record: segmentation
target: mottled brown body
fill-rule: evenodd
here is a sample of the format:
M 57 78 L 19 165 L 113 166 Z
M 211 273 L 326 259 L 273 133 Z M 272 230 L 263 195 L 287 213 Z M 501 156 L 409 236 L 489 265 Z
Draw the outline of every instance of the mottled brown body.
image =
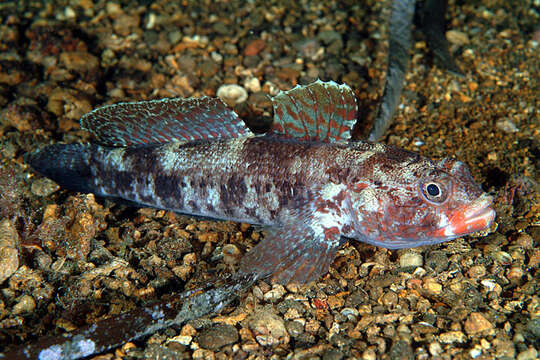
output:
M 104 196 L 114 196 L 146 205 L 199 216 L 268 225 L 279 223 L 281 218 L 312 199 L 314 192 L 329 184 L 352 184 L 360 181 L 373 182 L 389 181 L 391 176 L 385 174 L 385 179 L 378 178 L 372 165 L 376 163 L 396 170 L 403 162 L 409 163 L 420 161 L 420 157 L 413 153 L 379 144 L 360 142 L 345 144 L 300 141 L 293 139 L 270 137 L 251 137 L 240 139 L 225 139 L 210 141 L 200 141 L 186 144 L 176 143 L 113 149 L 97 147 L 92 151 L 89 165 L 94 175 L 94 185 L 98 193 Z

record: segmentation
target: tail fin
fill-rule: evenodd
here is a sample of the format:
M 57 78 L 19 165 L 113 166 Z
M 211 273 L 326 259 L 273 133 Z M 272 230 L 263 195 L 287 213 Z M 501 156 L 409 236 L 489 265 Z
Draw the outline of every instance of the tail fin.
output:
M 85 144 L 55 144 L 25 155 L 25 161 L 34 169 L 39 173 L 53 180 L 62 186 L 73 191 L 88 193 L 93 191 L 92 186 L 92 181 L 93 175 L 90 166 L 89 160 L 93 145 Z

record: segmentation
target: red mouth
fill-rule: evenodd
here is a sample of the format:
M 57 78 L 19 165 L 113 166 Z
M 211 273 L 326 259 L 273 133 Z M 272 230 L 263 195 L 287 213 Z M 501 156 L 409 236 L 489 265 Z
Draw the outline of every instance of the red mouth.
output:
M 459 210 L 449 219 L 449 223 L 445 226 L 437 230 L 436 236 L 443 237 L 456 237 L 484 230 L 490 227 L 494 220 L 496 215 L 495 211 L 490 206 L 494 198 L 486 194 L 483 194 L 470 204 Z

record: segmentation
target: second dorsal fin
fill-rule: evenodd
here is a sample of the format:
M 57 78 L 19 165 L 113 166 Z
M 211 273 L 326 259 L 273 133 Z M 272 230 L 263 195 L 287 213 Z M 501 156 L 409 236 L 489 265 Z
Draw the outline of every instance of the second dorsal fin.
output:
M 233 138 L 252 135 L 251 131 L 246 127 L 241 119 L 218 98 L 203 97 L 186 99 L 182 98 L 154 100 L 122 103 L 104 106 L 84 115 L 81 119 L 81 127 L 92 134 L 96 142 L 108 146 L 124 146 L 163 143 L 174 141 L 191 141 L 216 138 Z
M 286 92 L 281 92 L 272 99 L 274 110 L 274 121 L 270 133 L 282 135 L 303 140 L 333 142 L 348 141 L 351 137 L 351 132 L 357 117 L 357 106 L 355 94 L 346 84 L 340 85 L 332 81 L 326 82 L 317 81 L 305 86 L 298 86 Z

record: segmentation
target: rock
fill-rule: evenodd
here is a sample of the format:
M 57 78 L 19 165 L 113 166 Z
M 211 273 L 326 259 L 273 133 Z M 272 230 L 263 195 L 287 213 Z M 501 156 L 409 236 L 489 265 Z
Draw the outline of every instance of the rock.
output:
M 290 338 L 282 319 L 270 310 L 264 309 L 257 312 L 248 319 L 248 326 L 252 331 L 258 343 L 263 346 L 274 346 L 280 344 L 286 344 L 289 342 Z
M 403 340 L 398 340 L 392 344 L 389 354 L 389 358 L 393 359 L 408 360 L 412 360 L 415 358 L 413 349 L 412 348 L 410 344 Z
M 247 79 L 246 79 L 244 83 L 244 86 L 248 91 L 253 92 L 257 92 L 261 90 L 261 85 L 259 79 L 255 77 L 251 77 Z
M 464 333 L 460 331 L 449 331 L 439 335 L 439 338 L 440 342 L 447 344 L 456 343 L 462 343 L 466 342 L 466 337 Z
M 460 46 L 465 45 L 469 43 L 469 39 L 466 33 L 455 30 L 450 30 L 446 32 L 446 37 L 447 39 L 451 44 Z
M 333 349 L 331 349 L 327 350 L 324 354 L 322 358 L 324 360 L 339 360 L 343 359 L 344 355 L 343 354 L 340 350 L 331 348 Z
M 87 52 L 77 51 L 71 52 L 65 52 L 61 53 L 60 58 L 60 62 L 64 67 L 68 69 L 76 72 L 89 73 L 96 72 L 99 68 L 99 59 L 95 56 Z
M 470 335 L 474 335 L 486 333 L 490 334 L 494 332 L 494 327 L 482 314 L 477 312 L 473 312 L 465 322 L 464 327 L 465 331 Z
M 239 261 L 242 255 L 241 251 L 240 251 L 236 245 L 232 244 L 227 244 L 222 247 L 223 260 L 226 264 L 233 265 L 237 264 Z
M 497 120 L 496 125 L 496 127 L 504 132 L 509 133 L 515 133 L 519 131 L 519 129 L 515 124 L 514 122 L 507 118 L 503 118 L 505 119 Z
M 3 246 L 0 249 L 0 284 L 1 284 L 12 275 L 19 268 L 18 250 L 15 248 Z
M 74 119 L 78 120 L 85 114 L 92 110 L 92 105 L 86 96 L 81 94 L 77 90 L 58 87 L 50 94 L 47 105 L 47 110 L 59 117 L 64 116 L 70 119 Z M 60 129 L 66 131 L 71 129 L 71 127 L 65 128 Z
M 213 350 L 217 350 L 222 347 L 229 344 L 235 343 L 239 338 L 238 332 L 234 326 L 225 324 L 217 324 L 213 326 L 202 331 L 198 337 L 197 341 L 202 348 Z
M 448 257 L 443 251 L 435 250 L 436 251 L 431 251 L 427 254 L 426 259 L 426 266 L 432 268 L 436 273 L 440 273 L 440 272 L 445 270 L 448 268 L 449 262 Z
M 257 40 L 252 40 L 246 47 L 244 51 L 244 55 L 247 56 L 254 56 L 256 55 L 266 47 L 266 43 L 264 40 L 260 39 L 255 39 Z
M 14 248 L 18 247 L 19 241 L 19 236 L 17 231 L 15 227 L 11 221 L 7 219 L 3 219 L 0 223 L 0 247 L 10 247 Z
M 34 195 L 42 197 L 47 197 L 58 190 L 60 187 L 58 184 L 51 180 L 47 178 L 40 178 L 33 182 L 31 186 L 31 191 Z
M 23 105 L 11 104 L 0 112 L 0 126 L 11 126 L 15 128 L 20 132 L 36 130 L 34 129 L 41 127 L 40 122 L 40 118 L 41 116 L 40 111 L 31 105 Z
M 278 284 L 274 284 L 271 290 L 265 293 L 264 296 L 264 300 L 269 302 L 273 302 L 281 298 L 286 292 L 285 288 L 282 285 Z
M 538 359 L 538 354 L 537 350 L 533 347 L 529 347 L 528 349 L 519 353 L 516 359 L 519 360 L 531 360 Z
M 246 101 L 248 97 L 247 91 L 241 86 L 234 84 L 227 85 L 221 85 L 217 91 L 217 96 L 223 100 L 227 105 L 232 107 L 238 104 Z
M 36 303 L 34 299 L 30 296 L 28 295 L 22 295 L 18 300 L 18 301 L 13 307 L 12 313 L 17 315 L 20 314 L 32 312 L 35 308 L 36 307 Z
M 0 223 L 0 284 L 10 277 L 19 268 L 19 262 L 18 250 L 19 238 L 18 233 L 11 221 L 4 219 Z
M 401 267 L 418 267 L 423 265 L 423 259 L 422 255 L 415 252 L 409 251 L 406 252 L 400 256 L 399 261 Z

